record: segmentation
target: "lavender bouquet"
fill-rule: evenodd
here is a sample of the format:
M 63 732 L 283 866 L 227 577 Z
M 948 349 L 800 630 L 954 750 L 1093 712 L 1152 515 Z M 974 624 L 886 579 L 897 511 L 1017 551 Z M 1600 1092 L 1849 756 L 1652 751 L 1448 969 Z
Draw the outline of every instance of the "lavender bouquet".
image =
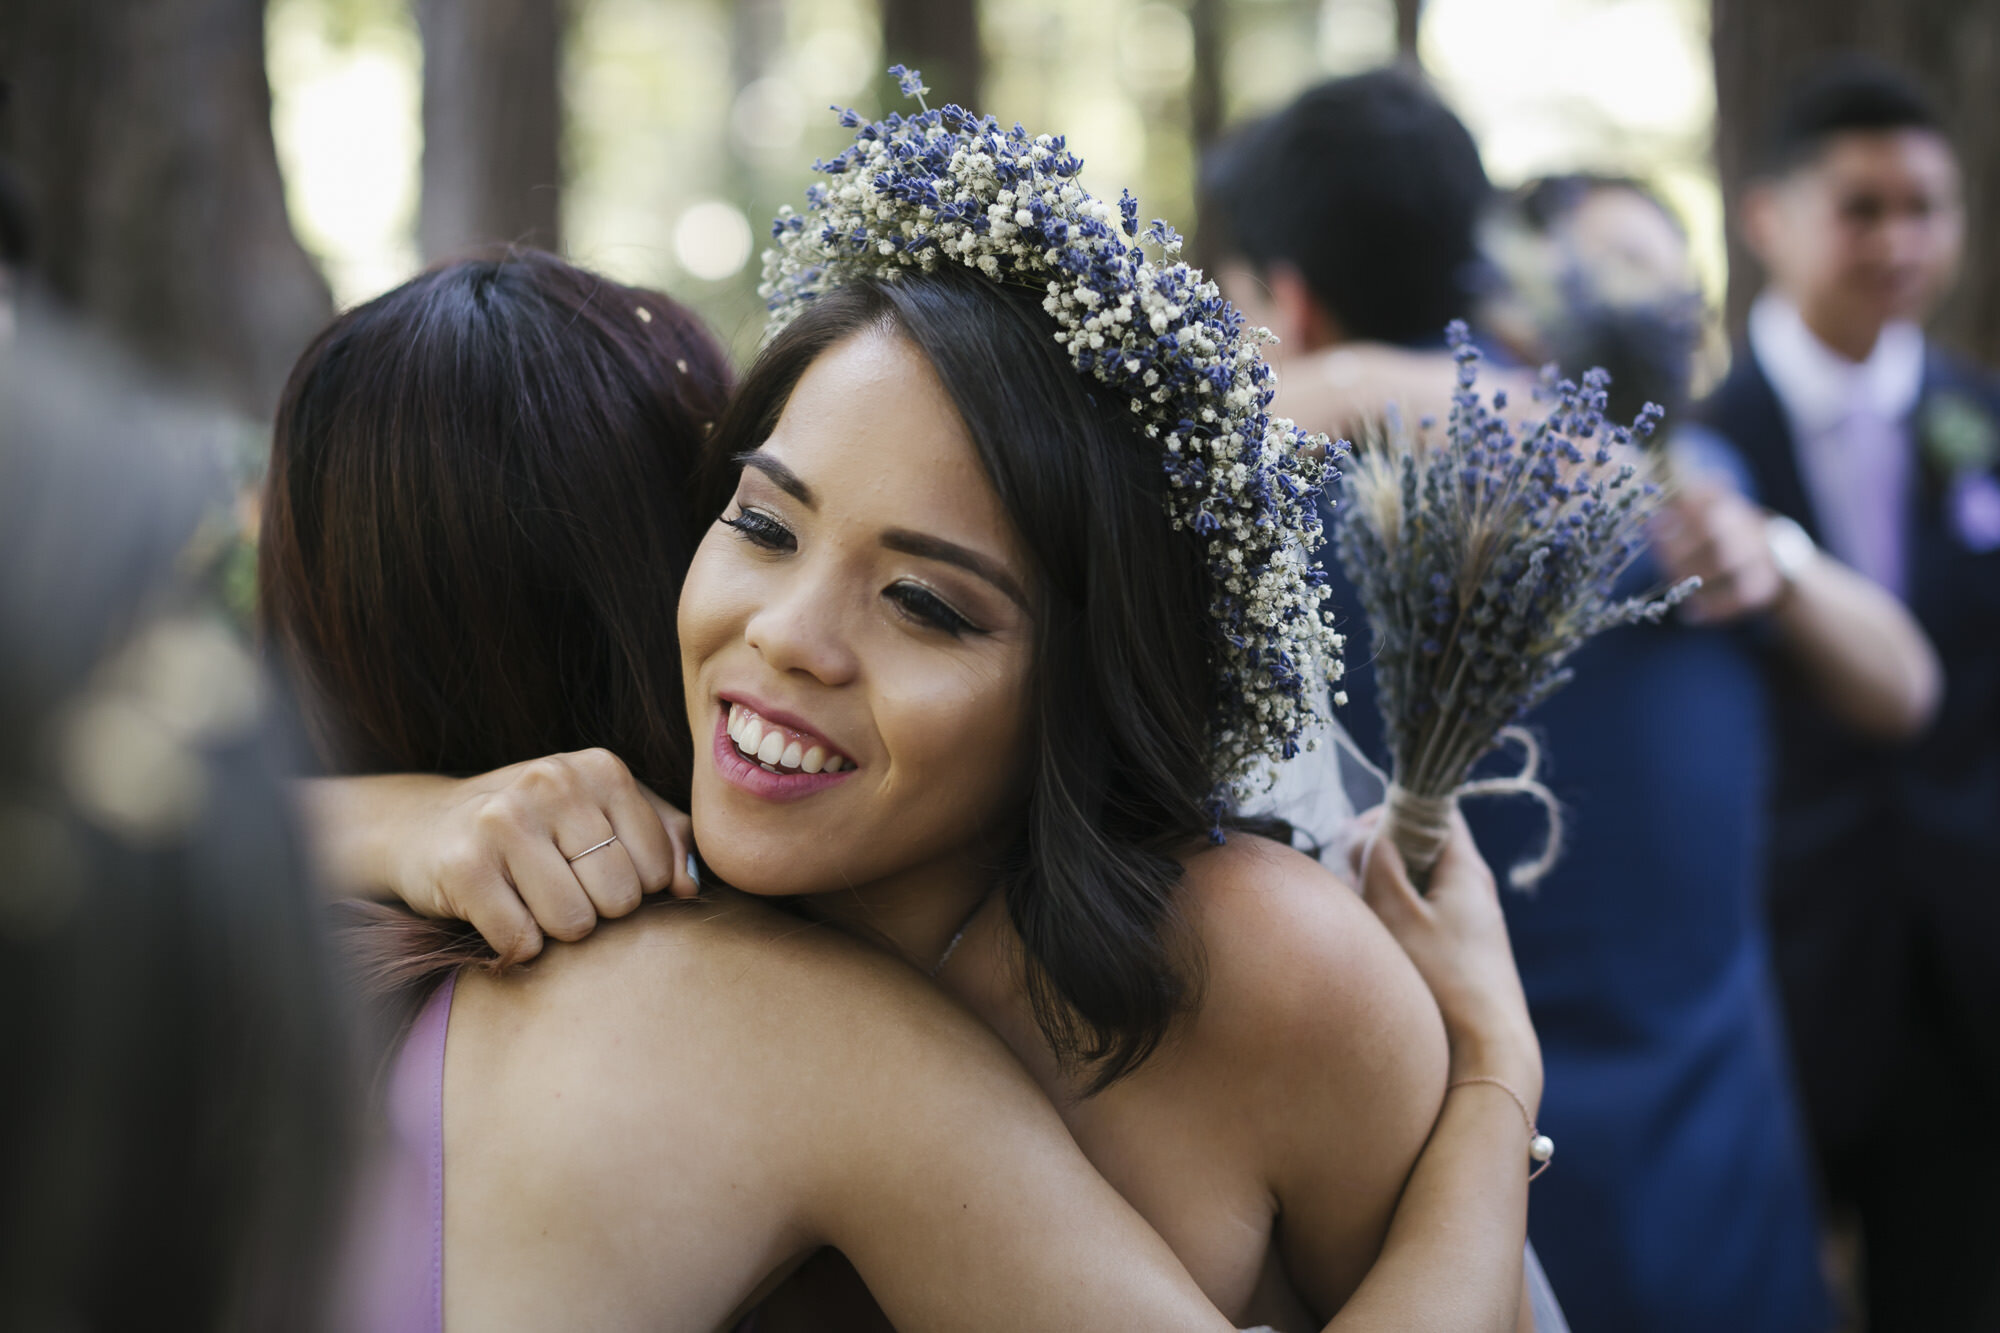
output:
M 1421 886 L 1444 846 L 1453 805 L 1461 795 L 1507 791 L 1536 795 L 1550 809 L 1550 843 L 1539 860 L 1510 872 L 1516 887 L 1530 887 L 1552 865 L 1561 834 L 1557 804 L 1535 779 L 1535 743 L 1514 724 L 1572 677 L 1564 662 L 1591 636 L 1612 626 L 1659 619 L 1697 586 L 1692 579 L 1651 597 L 1615 599 L 1612 588 L 1644 546 L 1644 526 L 1659 502 L 1659 488 L 1638 474 L 1630 446 L 1650 435 L 1662 411 L 1649 403 L 1629 429 L 1604 421 L 1606 374 L 1600 370 L 1545 388 L 1546 416 L 1513 432 L 1504 418 L 1506 395 L 1496 391 L 1490 409 L 1475 390 L 1479 355 L 1461 322 L 1447 332 L 1458 366 L 1458 386 L 1442 439 L 1430 425 L 1414 433 L 1390 426 L 1351 459 L 1336 544 L 1374 630 L 1379 699 L 1392 760 L 1384 826 Z M 1527 749 L 1527 765 L 1519 777 L 1467 784 L 1469 770 L 1504 739 L 1518 739 Z

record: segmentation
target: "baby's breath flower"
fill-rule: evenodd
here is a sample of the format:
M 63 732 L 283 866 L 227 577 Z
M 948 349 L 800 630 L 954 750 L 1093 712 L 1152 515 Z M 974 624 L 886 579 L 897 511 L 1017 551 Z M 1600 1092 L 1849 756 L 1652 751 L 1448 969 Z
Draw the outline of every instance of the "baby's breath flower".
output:
M 1161 220 L 1140 235 L 1137 200 L 1126 191 L 1115 206 L 1090 196 L 1075 179 L 1083 166 L 1061 136 L 1036 136 L 950 106 L 870 123 L 843 111 L 841 123 L 856 131 L 854 146 L 817 167 L 831 182 L 808 189 L 804 214 L 785 207 L 774 222 L 760 290 L 772 312 L 768 338 L 822 293 L 856 277 L 934 271 L 940 263 L 959 263 L 1000 281 L 1042 290 L 1054 337 L 1077 370 L 1116 390 L 1143 436 L 1160 442 L 1172 526 L 1193 531 L 1205 544 L 1224 669 L 1211 723 L 1218 797 L 1242 793 L 1265 761 L 1294 756 L 1342 667 L 1323 575 L 1306 556 L 1322 543 L 1317 499 L 1336 449 L 1270 413 L 1272 372 L 1258 350 L 1269 331 L 1248 328 L 1211 282 L 1178 258 L 1182 240 Z M 916 71 L 890 69 L 908 96 L 926 92 Z

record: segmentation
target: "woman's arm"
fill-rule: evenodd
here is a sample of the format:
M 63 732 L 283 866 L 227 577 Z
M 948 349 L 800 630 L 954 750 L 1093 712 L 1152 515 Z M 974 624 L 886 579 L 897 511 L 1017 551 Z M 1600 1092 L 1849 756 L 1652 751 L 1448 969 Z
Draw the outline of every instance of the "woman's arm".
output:
M 1529 1133 L 1520 1107 L 1491 1083 L 1451 1086 L 1466 1078 L 1501 1078 L 1534 1108 L 1540 1096 L 1540 1063 L 1487 870 L 1463 833 L 1440 864 L 1438 889 L 1413 910 L 1434 916 L 1463 897 L 1485 896 L 1491 919 L 1475 937 L 1440 940 L 1432 929 L 1417 966 L 1383 927 L 1356 896 L 1314 862 L 1252 839 L 1205 860 L 1227 862 L 1227 886 L 1196 861 L 1197 924 L 1208 960 L 1208 990 L 1192 1038 L 1220 1096 L 1211 1112 L 1234 1112 L 1236 1133 L 1253 1140 L 1278 1211 L 1277 1236 L 1291 1283 L 1312 1308 L 1333 1314 L 1328 1330 L 1512 1330 L 1521 1312 Z M 1404 905 L 1388 897 L 1401 864 L 1377 855 L 1368 867 L 1370 893 L 1383 917 Z M 1432 974 L 1460 977 L 1445 1020 L 1424 982 Z
M 604 749 L 543 757 L 463 780 L 408 773 L 301 780 L 295 788 L 324 884 L 339 896 L 401 901 L 422 916 L 468 921 L 506 962 L 523 962 L 541 952 L 544 935 L 569 942 L 587 936 L 599 918 L 618 918 L 637 908 L 644 895 L 667 887 L 682 898 L 697 891 L 687 863 L 692 840 L 688 818 L 637 781 L 621 761 Z
M 1767 613 L 1786 656 L 1824 705 L 1855 731 L 1883 740 L 1904 740 L 1921 732 L 1933 717 L 1941 697 L 1942 673 L 1936 653 L 1913 616 L 1894 595 L 1806 543 L 1800 544 L 1797 567 L 1781 572 L 1769 533 L 1770 517 L 1733 489 L 1709 478 L 1696 478 L 1675 495 L 1656 525 L 1654 548 L 1672 578 L 1700 576 L 1704 583 L 1682 612 L 1696 622 L 1723 623 Z
M 1393 845 L 1370 837 L 1357 846 L 1365 900 L 1411 957 L 1439 1004 L 1450 1046 L 1449 1088 L 1440 1118 L 1411 1176 L 1374 1267 L 1328 1330 L 1421 1327 L 1500 1330 L 1530 1327 L 1522 1284 L 1530 1160 L 1524 1111 L 1502 1087 L 1520 1096 L 1530 1119 L 1540 1106 L 1542 1061 L 1513 959 L 1491 872 L 1479 856 L 1462 817 L 1455 814 L 1452 837 L 1435 868 L 1428 895 L 1417 894 Z

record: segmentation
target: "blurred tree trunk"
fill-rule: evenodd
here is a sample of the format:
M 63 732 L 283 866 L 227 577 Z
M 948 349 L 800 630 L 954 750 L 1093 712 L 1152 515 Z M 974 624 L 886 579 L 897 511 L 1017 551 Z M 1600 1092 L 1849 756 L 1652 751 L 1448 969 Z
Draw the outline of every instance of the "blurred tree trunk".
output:
M 2000 219 L 2000 125 L 1994 121 L 1994 88 L 2000 85 L 2000 0 L 1712 0 L 1712 36 L 1717 88 L 1716 155 L 1726 200 L 1729 233 L 1729 320 L 1737 332 L 1763 276 L 1739 236 L 1736 199 L 1755 166 L 1760 139 L 1779 95 L 1816 57 L 1838 49 L 1861 49 L 1888 59 L 1923 82 L 1949 121 L 1965 174 L 1968 221 L 1966 260 L 1959 286 L 1934 323 L 1935 332 L 1944 341 L 1989 365 L 2000 364 L 2000 250 L 1988 241 Z
M 898 63 L 920 70 L 931 93 L 925 98 L 932 107 L 954 102 L 975 111 L 982 110 L 984 66 L 977 0 L 881 0 L 883 47 L 889 63 Z M 900 108 L 903 99 L 892 91 L 888 105 Z
M 1193 47 L 1190 95 L 1190 128 L 1197 153 L 1219 138 L 1224 127 L 1225 109 L 1223 90 L 1225 51 L 1223 16 L 1224 0 L 1191 0 L 1188 13 Z
M 441 260 L 488 243 L 518 243 L 554 248 L 559 244 L 561 105 L 559 81 L 564 12 L 563 0 L 417 0 L 416 11 L 424 51 L 423 112 L 424 145 L 418 239 L 425 260 Z
M 1421 66 L 1418 46 L 1422 0 L 1395 0 L 1396 22 L 1396 43 L 1399 60 L 1414 66 Z
M 0 124 L 0 148 L 19 171 L 38 225 L 32 269 L 51 294 L 174 378 L 218 394 L 245 414 L 268 419 L 291 363 L 332 312 L 328 287 L 290 229 L 271 129 L 261 0 L 5 0 L 0 5 L 0 74 L 11 86 Z

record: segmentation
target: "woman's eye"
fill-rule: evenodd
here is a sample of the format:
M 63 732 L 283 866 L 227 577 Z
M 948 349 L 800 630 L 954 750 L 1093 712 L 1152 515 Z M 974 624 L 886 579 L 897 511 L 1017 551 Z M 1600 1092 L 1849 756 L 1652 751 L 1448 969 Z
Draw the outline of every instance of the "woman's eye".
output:
M 773 517 L 755 509 L 741 508 L 735 516 L 724 516 L 721 521 L 736 531 L 741 537 L 760 548 L 776 551 L 788 551 L 796 548 L 796 538 L 789 528 Z
M 978 628 L 934 593 L 918 585 L 908 584 L 895 584 L 884 593 L 903 614 L 922 625 L 944 631 L 957 638 Z

